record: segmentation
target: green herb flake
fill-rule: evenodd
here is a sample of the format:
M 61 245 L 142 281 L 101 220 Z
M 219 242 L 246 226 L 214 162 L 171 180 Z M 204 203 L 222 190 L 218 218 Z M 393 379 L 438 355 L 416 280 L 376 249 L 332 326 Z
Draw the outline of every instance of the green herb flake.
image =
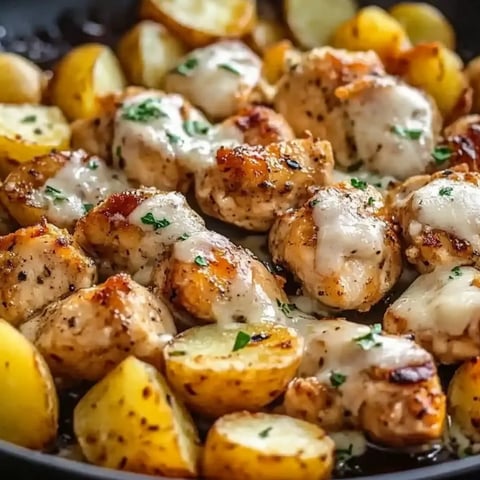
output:
M 85 203 L 87 204 L 83 204 L 83 208 L 85 213 L 87 213 L 91 211 L 93 209 L 94 205 L 89 203 Z
M 200 255 L 197 255 L 194 260 L 195 264 L 202 267 L 207 267 L 209 263 L 208 264 L 208 260 L 204 257 Z
M 179 241 L 183 241 L 187 240 L 190 236 L 188 233 L 184 233 L 176 239 Z
M 197 67 L 199 63 L 197 59 L 193 57 L 192 57 L 188 59 L 184 62 L 184 63 L 176 67 L 173 71 L 183 76 L 187 76 Z
M 251 338 L 250 335 L 245 332 L 241 331 L 239 331 L 236 336 L 232 352 L 234 352 L 246 347 L 250 341 Z
M 159 219 L 155 218 L 155 217 L 152 212 L 148 212 L 147 214 L 142 217 L 141 218 L 141 222 L 146 225 L 152 225 L 154 229 L 155 230 L 156 230 L 167 227 L 171 224 L 171 222 L 165 218 Z
M 432 156 L 434 160 L 437 165 L 441 165 L 447 161 L 451 158 L 453 154 L 453 150 L 450 147 L 446 146 L 437 146 L 434 150 L 432 154 Z
M 177 350 L 175 351 L 169 352 L 169 356 L 174 357 L 180 356 L 184 356 L 186 355 L 186 351 Z
M 87 163 L 87 167 L 88 169 L 93 171 L 98 169 L 99 165 L 98 162 L 94 161 L 95 160 L 91 160 Z M 117 147 L 117 151 L 118 153 L 118 149 L 121 147 Z
M 49 196 L 50 197 L 54 200 L 54 203 L 65 201 L 68 201 L 67 197 L 59 190 L 49 185 L 46 185 L 45 190 L 45 195 Z
M 453 191 L 453 187 L 442 187 L 441 189 L 440 187 L 439 194 L 441 196 L 446 196 L 450 197 L 451 196 Z
M 369 197 L 367 203 L 368 206 L 373 206 L 375 202 L 375 199 L 373 197 Z
M 449 279 L 452 280 L 456 278 L 461 277 L 463 274 L 460 268 L 460 266 L 457 266 L 451 269 L 451 275 L 449 275 Z
M 353 468 L 349 463 L 351 459 L 352 461 L 353 455 L 353 444 L 350 444 L 347 449 L 337 449 L 335 452 L 336 459 L 336 463 L 335 470 L 343 475 L 350 472 L 360 473 L 357 468 Z
M 332 371 L 330 375 L 330 384 L 335 388 L 337 388 L 344 384 L 348 376 L 342 374 L 338 372 L 334 372 Z
M 403 138 L 407 138 L 411 140 L 416 140 L 420 139 L 420 138 L 424 132 L 423 130 L 419 129 L 410 129 L 397 125 L 393 125 L 391 128 L 391 132 Z
M 277 305 L 282 312 L 286 317 L 291 318 L 291 315 L 293 311 L 297 308 L 295 304 L 291 304 L 282 302 L 282 301 L 277 298 L 276 301 Z
M 267 438 L 269 435 L 273 427 L 268 427 L 260 432 L 259 433 L 259 437 L 262 438 Z
M 181 141 L 181 137 L 172 133 L 168 131 L 166 131 L 166 135 L 168 139 L 168 141 L 172 144 L 177 144 Z
M 35 115 L 31 115 L 24 117 L 21 121 L 21 123 L 32 123 L 36 121 L 37 120 L 37 116 Z
M 160 108 L 160 99 L 149 98 L 140 103 L 127 106 L 123 108 L 122 117 L 124 119 L 136 122 L 146 123 L 152 120 L 158 119 L 164 117 L 168 117 Z
M 210 125 L 204 122 L 202 122 L 194 120 L 195 121 L 185 121 L 183 124 L 183 128 L 186 133 L 190 136 L 199 135 L 203 135 L 207 134 L 210 128 Z
M 366 190 L 367 186 L 367 182 L 363 180 L 356 178 L 351 178 L 350 181 L 351 185 L 355 188 L 359 189 L 363 191 Z
M 312 208 L 316 206 L 316 205 L 320 203 L 320 200 L 316 199 L 314 199 L 309 202 L 309 206 Z
M 366 334 L 362 336 L 354 338 L 353 341 L 364 350 L 367 351 L 375 347 L 379 347 L 383 344 L 378 340 L 378 335 L 381 334 L 381 324 L 375 324 L 370 327 L 370 331 Z
M 226 63 L 221 63 L 223 64 L 218 64 L 218 68 L 219 68 L 234 74 L 240 76 L 241 74 L 236 68 L 231 65 Z

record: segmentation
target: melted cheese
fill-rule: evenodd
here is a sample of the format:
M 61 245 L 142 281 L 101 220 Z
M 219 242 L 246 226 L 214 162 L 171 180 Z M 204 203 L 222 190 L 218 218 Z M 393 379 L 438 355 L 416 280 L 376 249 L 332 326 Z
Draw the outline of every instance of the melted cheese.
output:
M 333 372 L 347 376 L 345 382 L 337 388 L 341 391 L 344 405 L 356 416 L 367 395 L 370 382 L 366 374 L 371 368 L 375 367 L 387 370 L 394 370 L 399 368 L 423 365 L 432 361 L 431 356 L 412 341 L 399 337 L 379 335 L 375 338 L 381 345 L 366 350 L 362 349 L 355 339 L 369 334 L 372 330 L 367 326 L 340 319 L 336 320 L 320 320 L 304 329 L 305 339 L 305 351 L 299 370 L 299 375 L 305 377 L 316 376 L 323 384 L 330 385 L 330 377 Z
M 235 275 L 233 279 L 228 282 L 228 287 L 222 296 L 218 297 L 212 306 L 212 310 L 216 321 L 221 324 L 227 324 L 241 319 L 248 322 L 269 321 L 275 321 L 283 316 L 279 311 L 275 300 L 271 299 L 258 282 L 254 282 L 251 264 L 254 260 L 245 252 L 238 251 Z M 193 235 L 185 241 L 176 243 L 174 247 L 174 257 L 180 261 L 187 263 L 194 263 L 197 257 L 202 257 L 208 262 L 215 262 L 214 251 L 233 247 L 227 239 L 211 231 L 205 231 Z
M 376 81 L 373 86 L 358 93 L 346 103 L 346 112 L 352 123 L 352 130 L 356 145 L 358 158 L 366 162 L 368 168 L 382 175 L 390 175 L 402 180 L 414 175 L 424 172 L 426 167 L 431 160 L 431 153 L 434 148 L 436 139 L 434 121 L 434 112 L 431 104 L 425 95 L 420 91 L 414 88 L 403 84 L 399 84 L 393 79 L 384 79 Z M 411 131 L 420 130 L 422 135 L 417 139 L 413 139 L 406 135 L 401 135 L 392 131 L 392 127 L 397 127 Z
M 411 236 L 420 233 L 422 225 L 444 231 L 460 239 L 468 241 L 474 249 L 480 250 L 480 187 L 468 182 L 457 181 L 447 178 L 438 178 L 413 193 L 411 199 L 412 208 L 416 213 L 417 224 L 413 221 L 409 228 Z
M 244 95 L 248 94 L 259 81 L 261 72 L 261 62 L 257 55 L 241 42 L 225 40 L 215 43 L 206 47 L 197 49 L 189 53 L 187 57 L 183 59 L 181 63 L 193 59 L 197 63 L 186 76 L 171 74 L 166 84 L 168 90 L 183 94 L 195 105 L 212 118 L 221 119 L 235 114 L 239 107 L 239 101 Z
M 461 267 L 454 270 L 450 268 L 440 268 L 431 273 L 421 275 L 412 284 L 389 309 L 391 314 L 406 321 L 407 330 L 418 333 L 425 331 L 452 336 L 459 336 L 464 334 L 469 328 L 473 328 L 477 337 L 478 335 L 480 315 L 480 287 L 473 285 L 474 280 L 480 281 L 480 272 L 472 267 Z

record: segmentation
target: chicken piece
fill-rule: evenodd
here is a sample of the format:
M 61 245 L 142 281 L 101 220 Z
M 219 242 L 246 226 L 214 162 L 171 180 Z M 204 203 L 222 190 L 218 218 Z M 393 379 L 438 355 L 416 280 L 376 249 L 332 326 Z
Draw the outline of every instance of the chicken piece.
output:
M 216 165 L 198 174 L 195 179 L 195 192 L 198 203 L 203 212 L 226 222 L 252 231 L 265 232 L 271 227 L 277 214 L 301 204 L 310 196 L 309 187 L 330 184 L 334 161 L 329 143 L 309 138 L 270 144 L 266 146 L 252 146 L 244 145 L 233 148 L 219 148 L 216 157 Z
M 163 364 L 163 347 L 177 332 L 171 315 L 166 306 L 145 288 L 137 284 L 127 274 L 119 274 L 110 278 L 103 284 L 81 290 L 64 299 L 51 304 L 39 314 L 22 325 L 21 331 L 37 348 L 46 360 L 54 376 L 71 380 L 98 381 L 129 355 L 133 355 L 160 368 Z
M 156 293 L 170 303 L 180 320 L 193 318 L 201 322 L 224 324 L 241 321 L 251 322 L 268 321 L 281 321 L 291 310 L 287 298 L 277 278 L 269 272 L 265 266 L 244 248 L 235 245 L 223 236 L 211 231 L 196 232 L 175 244 L 170 257 L 163 260 L 152 275 Z
M 472 267 L 440 267 L 430 273 L 419 276 L 404 293 L 388 308 L 384 318 L 384 329 L 389 333 L 398 335 L 413 334 L 416 342 L 433 354 L 437 361 L 447 364 L 461 362 L 480 355 L 480 271 Z
M 89 287 L 94 284 L 97 278 L 97 274 L 94 262 L 86 256 L 73 239 L 67 232 L 47 223 L 20 229 L 15 232 L 0 238 L 0 316 L 13 325 L 17 326 L 24 322 L 37 311 L 43 308 L 51 302 L 70 294 L 79 289 Z
M 421 444 L 441 438 L 445 417 L 445 401 L 433 359 L 430 354 L 412 341 L 401 337 L 383 335 L 379 325 L 370 327 L 338 319 L 332 320 L 328 319 L 313 322 L 305 337 L 306 345 L 304 356 L 299 369 L 299 377 L 290 383 L 285 396 L 284 406 L 287 414 L 316 423 L 328 431 L 337 431 L 348 428 L 361 429 L 374 441 L 384 445 L 399 447 Z
M 18 166 L 6 179 L 0 189 L 0 200 L 14 218 L 23 226 L 33 225 L 40 222 L 43 217 L 58 227 L 72 229 L 78 219 L 110 194 L 128 189 L 129 185 L 123 174 L 108 167 L 103 160 L 98 157 L 89 155 L 83 150 L 69 152 L 54 152 Z
M 480 215 L 480 174 L 475 172 L 466 172 L 459 169 L 439 172 L 431 176 L 427 175 L 411 178 L 391 193 L 393 200 L 390 201 L 401 226 L 406 246 L 406 257 L 420 273 L 430 272 L 440 266 L 474 265 L 480 267 L 480 225 L 477 220 Z
M 91 154 L 110 161 L 112 156 L 112 149 L 114 130 L 114 122 L 115 118 L 114 111 L 94 118 L 80 119 L 74 121 L 71 125 L 71 147 L 77 150 L 82 149 Z
M 161 192 L 151 187 L 112 195 L 77 222 L 74 235 L 79 244 L 98 261 L 101 278 L 105 278 L 115 273 L 126 272 L 133 276 L 138 283 L 145 285 L 149 283 L 152 270 L 158 259 L 162 257 L 177 240 L 195 232 L 205 230 L 204 220 L 189 207 L 184 196 L 176 192 Z
M 332 144 L 336 160 L 340 166 L 347 168 L 362 162 L 372 172 L 404 179 L 416 174 L 423 173 L 431 160 L 431 155 L 441 129 L 441 118 L 434 102 L 424 93 L 385 74 L 378 58 L 373 52 L 358 53 L 322 48 L 304 54 L 300 62 L 286 74 L 280 83 L 274 103 L 277 111 L 284 115 L 297 134 L 307 131 L 320 138 L 329 140 Z
M 297 210 L 291 210 L 279 217 L 270 231 L 269 246 L 274 262 L 283 265 L 293 273 L 301 282 L 304 292 L 329 307 L 345 310 L 367 311 L 380 300 L 394 285 L 400 276 L 402 269 L 402 263 L 400 243 L 392 223 L 386 214 L 382 194 L 362 180 L 353 178 L 350 182 L 345 182 L 321 188 L 305 205 Z
M 180 61 L 179 65 L 167 74 L 164 81 L 166 91 L 182 94 L 194 105 L 199 108 L 212 120 L 221 120 L 236 113 L 247 103 L 255 87 L 260 80 L 262 63 L 258 56 L 242 42 L 234 40 L 224 40 L 192 51 Z

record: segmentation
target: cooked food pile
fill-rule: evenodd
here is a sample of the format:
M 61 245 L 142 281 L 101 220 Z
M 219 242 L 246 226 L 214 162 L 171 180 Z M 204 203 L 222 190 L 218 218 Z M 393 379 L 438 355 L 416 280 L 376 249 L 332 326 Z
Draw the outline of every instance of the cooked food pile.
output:
M 374 6 L 358 10 L 352 1 L 285 0 L 282 18 L 274 7 L 258 9 L 254 0 L 141 0 L 139 21 L 115 47 L 87 43 L 68 52 L 48 74 L 17 54 L 0 54 L 0 439 L 51 454 L 59 438 L 60 406 L 65 391 L 84 391 L 70 417 L 81 459 L 99 466 L 164 477 L 215 480 L 326 480 L 335 476 L 368 474 L 368 452 L 378 447 L 399 453 L 447 451 L 456 458 L 480 452 L 480 172 L 479 57 L 466 68 L 455 52 L 455 32 L 441 12 L 425 4 L 400 3 L 389 12 Z M 446 390 L 439 379 L 445 364 L 459 366 Z M 248 250 L 246 236 L 265 246 L 263 253 Z

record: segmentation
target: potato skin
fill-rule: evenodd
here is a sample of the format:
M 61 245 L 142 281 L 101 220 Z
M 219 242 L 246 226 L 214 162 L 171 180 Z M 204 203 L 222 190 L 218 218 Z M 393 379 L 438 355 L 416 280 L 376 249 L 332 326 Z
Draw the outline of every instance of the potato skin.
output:
M 84 454 L 88 461 L 101 466 L 150 475 L 187 478 L 197 477 L 198 446 L 199 442 L 196 428 L 184 407 L 175 397 L 161 375 L 151 366 L 133 357 L 129 357 L 88 392 L 77 405 L 74 411 L 74 431 Z
M 32 344 L 27 340 L 14 328 L 0 318 L 0 439 L 28 448 L 39 450 L 49 446 L 54 440 L 56 436 L 58 420 L 58 401 L 53 379 L 44 360 Z

